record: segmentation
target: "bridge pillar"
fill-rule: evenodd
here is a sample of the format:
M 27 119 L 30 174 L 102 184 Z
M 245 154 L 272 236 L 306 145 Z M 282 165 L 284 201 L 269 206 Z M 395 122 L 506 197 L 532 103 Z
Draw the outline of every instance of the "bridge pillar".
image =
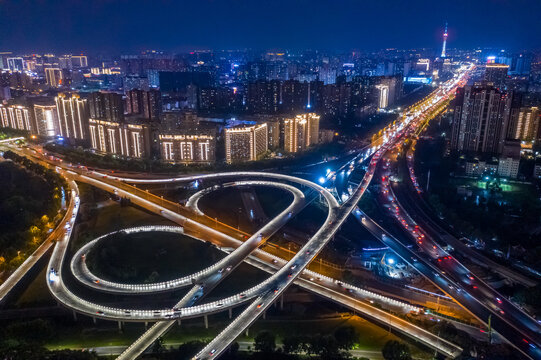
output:
M 247 327 L 245 332 L 245 336 L 248 337 L 249 335 L 249 328 Z
M 204 316 L 205 329 L 208 329 L 208 317 L 209 316 L 205 315 Z
M 119 333 L 122 333 L 122 321 L 118 321 L 118 327 Z
M 262 317 L 265 321 L 266 318 L 266 311 L 264 311 Z
M 178 326 L 182 325 L 181 324 L 181 320 L 179 318 L 177 321 Z
M 148 329 L 148 322 L 146 321 L 144 322 L 145 328 L 145 330 Z
M 283 310 L 283 308 L 284 298 L 283 300 L 284 295 L 282 294 L 280 297 L 280 310 Z
M 232 308 L 229 308 L 229 319 L 233 318 L 232 317 Z
M 96 317 L 92 317 L 94 325 L 97 325 L 97 321 Z
M 72 312 L 73 313 L 73 317 L 74 321 L 77 321 L 77 315 L 74 309 Z

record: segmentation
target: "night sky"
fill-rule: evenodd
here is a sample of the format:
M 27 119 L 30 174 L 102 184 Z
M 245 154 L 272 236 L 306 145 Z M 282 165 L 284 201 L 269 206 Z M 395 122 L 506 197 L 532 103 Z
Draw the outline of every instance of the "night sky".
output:
M 449 22 L 449 47 L 502 47 L 519 50 L 541 48 L 541 0 L 402 0 L 259 0 L 255 1 L 239 0 L 56 0 L 47 1 L 0 0 L 0 51 L 36 51 L 134 52 L 145 49 L 157 49 L 175 51 L 200 48 L 229 49 L 251 48 L 256 49 L 279 48 L 298 49 L 313 48 L 333 50 L 429 47 L 440 47 L 441 35 L 445 21 Z

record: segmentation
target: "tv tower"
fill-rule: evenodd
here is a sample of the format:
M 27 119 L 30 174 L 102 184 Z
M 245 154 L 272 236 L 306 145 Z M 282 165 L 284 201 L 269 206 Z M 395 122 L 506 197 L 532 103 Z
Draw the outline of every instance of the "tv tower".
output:
M 447 23 L 446 21 L 445 30 L 443 36 L 443 45 L 442 49 L 441 58 L 445 58 L 446 56 L 446 43 L 448 35 L 447 28 Z

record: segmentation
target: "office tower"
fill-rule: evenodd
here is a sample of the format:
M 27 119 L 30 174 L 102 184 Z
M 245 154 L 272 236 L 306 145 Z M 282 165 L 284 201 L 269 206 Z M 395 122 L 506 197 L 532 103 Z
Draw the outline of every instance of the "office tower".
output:
M 124 118 L 124 102 L 122 94 L 110 92 L 94 92 L 89 95 L 88 104 L 91 118 L 107 120 L 115 122 L 122 122 Z
M 88 103 L 86 99 L 82 99 L 78 94 L 68 94 L 60 93 L 55 99 L 60 126 L 59 127 L 60 133 L 58 134 L 72 143 L 82 142 L 82 141 L 87 140 L 88 132 L 88 126 L 89 116 Z
M 518 108 L 512 108 L 510 117 L 508 137 L 510 139 L 525 141 L 535 141 L 538 137 L 540 117 L 541 115 L 538 107 L 520 107 Z
M 8 68 L 10 71 L 14 71 L 21 72 L 24 70 L 24 61 L 22 57 L 9 57 L 11 58 L 7 58 L 7 62 Z
M 265 153 L 268 149 L 268 134 L 267 123 L 257 125 L 241 127 L 225 128 L 225 140 L 226 160 L 228 163 L 244 161 L 252 161 L 257 160 L 259 156 Z
M 64 76 L 62 70 L 59 68 L 45 68 L 46 81 L 49 86 L 55 88 L 59 87 L 63 85 L 64 85 Z
M 34 134 L 34 130 L 32 126 L 33 121 L 31 112 L 26 106 L 20 105 L 4 105 L 0 103 L 0 121 L 1 127 L 28 131 Z
M 38 135 L 46 137 L 53 137 L 60 134 L 60 127 L 56 105 L 34 104 L 34 114 L 37 131 Z
M 73 55 L 71 58 L 72 67 L 75 68 L 84 68 L 88 67 L 88 61 L 86 56 L 82 55 Z
M 454 118 L 452 128 L 451 149 L 461 152 L 492 153 L 502 153 L 504 142 L 506 138 L 513 95 L 501 91 L 489 85 L 475 85 L 458 88 L 455 100 Z
M 147 158 L 150 154 L 150 143 L 151 143 L 149 126 L 138 121 L 131 121 L 121 122 L 90 118 L 89 121 L 89 133 L 90 147 L 102 153 L 112 154 L 125 157 L 138 158 Z
M 445 27 L 445 28 L 443 36 L 443 44 L 442 49 L 441 58 L 445 58 L 446 56 L 446 44 L 448 35 L 447 26 L 447 21 Z
M 192 163 L 196 162 L 211 163 L 215 161 L 216 143 L 216 135 L 207 129 L 184 129 L 170 130 L 162 129 L 158 135 L 161 159 L 168 162 L 175 163 Z
M 495 87 L 499 88 L 503 88 L 505 84 L 508 74 L 509 65 L 494 63 L 486 64 L 484 79 L 486 82 L 494 84 Z
M 310 146 L 318 143 L 319 139 L 319 123 L 320 117 L 314 113 L 300 114 L 293 118 L 284 119 L 284 147 L 285 151 L 294 153 L 305 150 Z

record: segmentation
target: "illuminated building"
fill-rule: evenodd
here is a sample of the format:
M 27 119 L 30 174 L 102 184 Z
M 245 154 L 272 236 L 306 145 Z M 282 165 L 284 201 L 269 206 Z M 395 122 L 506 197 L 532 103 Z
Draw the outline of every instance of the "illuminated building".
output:
M 89 95 L 88 101 L 90 117 L 94 119 L 98 119 L 107 120 L 115 122 L 121 122 L 124 118 L 124 102 L 122 94 L 111 92 L 94 92 Z
M 60 127 L 58 119 L 58 115 L 56 105 L 48 105 L 34 104 L 34 113 L 37 130 L 37 134 L 41 136 L 49 137 L 53 137 L 60 134 Z
M 7 58 L 7 62 L 8 68 L 10 71 L 14 71 L 21 72 L 24 70 L 24 61 L 22 57 L 9 57 L 11 58 Z
M 159 118 L 162 112 L 162 103 L 161 94 L 159 90 L 152 89 L 148 91 L 137 89 L 133 89 L 126 92 L 126 112 L 129 114 L 140 114 L 150 121 L 159 121 Z
M 90 146 L 97 151 L 102 153 L 118 155 L 123 157 L 140 158 L 148 157 L 150 153 L 150 137 L 149 128 L 143 124 L 135 122 L 126 122 L 122 123 L 118 122 L 91 118 L 89 121 Z
M 81 98 L 76 94 L 69 95 L 61 93 L 55 99 L 59 121 L 59 135 L 67 139 L 71 142 L 78 142 L 86 140 L 88 135 L 88 121 L 89 117 L 88 104 L 87 100 Z
M 243 161 L 252 161 L 257 160 L 259 156 L 265 153 L 268 149 L 268 129 L 266 123 L 250 126 L 226 128 L 225 131 L 225 139 L 226 161 L 229 163 Z
M 385 84 L 379 84 L 375 86 L 378 91 L 378 109 L 384 109 L 388 107 L 389 103 L 389 86 Z
M 71 57 L 71 61 L 73 68 L 84 68 L 88 67 L 88 63 L 87 56 L 81 55 L 74 55 Z
M 45 71 L 46 81 L 49 86 L 52 87 L 56 88 L 62 86 L 64 83 L 64 78 L 62 70 L 59 68 L 45 68 Z
M 508 138 L 523 141 L 533 141 L 538 139 L 540 116 L 539 108 L 535 107 L 521 107 L 519 108 L 512 108 L 511 113 Z
M 8 128 L 20 130 L 33 131 L 32 124 L 32 114 L 26 106 L 18 105 L 6 105 L 0 104 L 0 123 L 3 128 Z
M 452 128 L 451 149 L 461 152 L 498 153 L 502 152 L 504 142 L 507 136 L 508 131 L 510 111 L 512 104 L 513 96 L 488 85 L 476 85 L 458 88 L 455 103 L 454 118 Z
M 284 150 L 293 153 L 305 150 L 310 146 L 318 143 L 319 139 L 319 123 L 320 117 L 314 113 L 300 114 L 293 118 L 284 119 Z
M 176 163 L 211 163 L 215 161 L 216 139 L 214 135 L 207 131 L 164 131 L 158 135 L 161 159 L 167 162 Z
M 504 86 L 508 75 L 509 65 L 503 64 L 494 63 L 486 64 L 484 79 L 486 82 L 494 84 L 495 87 L 501 88 Z

